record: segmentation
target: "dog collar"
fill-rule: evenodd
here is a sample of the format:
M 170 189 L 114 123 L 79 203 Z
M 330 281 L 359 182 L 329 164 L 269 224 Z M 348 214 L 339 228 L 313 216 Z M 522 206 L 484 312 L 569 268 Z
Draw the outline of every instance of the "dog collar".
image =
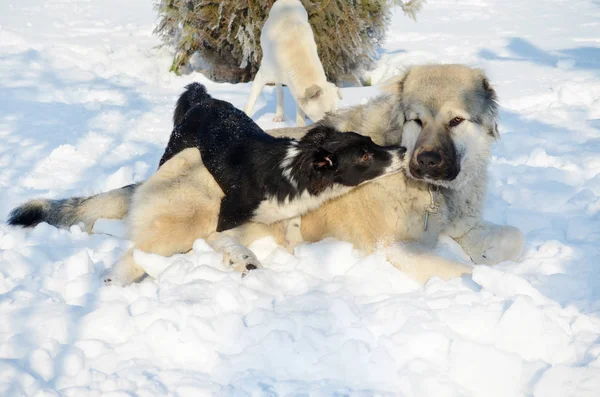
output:
M 428 231 L 428 226 L 429 214 L 433 215 L 438 213 L 439 207 L 436 203 L 437 193 L 438 193 L 437 188 L 433 185 L 429 184 L 428 188 L 430 195 L 430 204 L 425 208 L 424 225 L 424 231 Z

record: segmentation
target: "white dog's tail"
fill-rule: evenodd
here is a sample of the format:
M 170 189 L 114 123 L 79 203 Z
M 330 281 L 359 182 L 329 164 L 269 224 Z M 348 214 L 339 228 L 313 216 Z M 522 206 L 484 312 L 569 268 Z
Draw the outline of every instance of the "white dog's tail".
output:
M 425 4 L 426 0 L 410 0 L 406 2 L 399 0 L 394 0 L 394 2 L 400 6 L 405 14 L 410 18 L 416 21 L 416 15 L 421 9 L 424 4 Z

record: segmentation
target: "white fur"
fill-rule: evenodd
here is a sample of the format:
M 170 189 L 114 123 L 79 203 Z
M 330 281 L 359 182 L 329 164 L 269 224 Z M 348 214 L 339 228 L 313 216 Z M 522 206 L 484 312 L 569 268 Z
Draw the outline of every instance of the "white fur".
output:
M 266 224 L 270 224 L 294 217 L 298 217 L 321 206 L 323 203 L 347 193 L 354 188 L 337 184 L 336 184 L 317 195 L 313 195 L 305 190 L 300 196 L 293 199 L 287 197 L 283 202 L 279 202 L 276 197 L 270 197 L 262 202 L 259 207 L 255 210 L 254 217 L 254 221 Z M 361 185 L 400 171 L 403 164 L 402 160 L 396 151 L 389 151 L 392 156 L 392 160 L 389 166 L 385 168 L 381 176 L 362 183 Z M 294 159 L 300 152 L 296 147 L 290 147 L 288 152 L 281 165 L 283 169 L 283 174 L 292 184 L 296 185 L 296 182 L 291 175 L 289 167 Z
M 325 202 L 342 195 L 350 191 L 352 187 L 336 184 L 316 196 L 305 191 L 298 197 L 292 200 L 287 199 L 281 204 L 276 197 L 271 197 L 261 203 L 254 213 L 254 221 L 266 224 L 271 224 L 286 219 L 302 215 L 317 208 Z
M 262 268 L 260 262 L 253 252 L 241 244 L 236 237 L 225 232 L 215 232 L 206 239 L 207 242 L 213 249 L 224 254 L 223 262 L 230 265 L 233 269 L 242 273 L 246 273 L 249 269 L 247 267 L 250 263 L 258 268 Z
M 277 109 L 274 121 L 284 121 L 282 84 L 287 85 L 296 102 L 297 108 L 297 126 L 305 125 L 304 117 L 305 113 L 312 121 L 317 121 L 324 117 L 325 113 L 332 111 L 337 107 L 338 100 L 341 96 L 341 92 L 334 84 L 327 82 L 324 70 L 318 55 L 313 33 L 308 20 L 307 12 L 299 0 L 279 0 L 274 3 L 264 24 L 261 33 L 261 46 L 263 55 L 260 67 L 255 77 L 247 104 L 244 109 L 245 113 L 251 116 L 257 99 L 263 87 L 269 83 L 275 83 L 277 88 Z M 311 97 L 307 94 L 316 87 L 319 94 Z
M 292 170 L 292 163 L 295 157 L 300 153 L 299 149 L 295 147 L 297 145 L 293 144 L 287 151 L 286 156 L 282 162 L 281 167 L 283 170 L 283 174 L 286 179 L 297 189 L 297 182 L 291 174 Z
M 301 231 L 301 217 L 297 217 L 289 219 L 285 222 L 285 238 L 286 248 L 292 252 L 295 246 L 303 242 L 303 239 Z
M 387 166 L 385 170 L 381 177 L 376 178 L 374 179 L 378 179 L 387 175 L 392 174 L 401 170 L 403 166 L 403 159 L 397 152 L 393 152 L 392 155 L 392 161 L 388 167 Z

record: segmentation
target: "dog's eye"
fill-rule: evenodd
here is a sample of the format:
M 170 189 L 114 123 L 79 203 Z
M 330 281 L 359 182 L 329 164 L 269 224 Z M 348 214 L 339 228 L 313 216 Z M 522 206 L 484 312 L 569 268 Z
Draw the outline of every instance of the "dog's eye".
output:
M 370 160 L 373 156 L 374 155 L 370 152 L 365 151 L 362 157 L 361 158 L 361 162 L 366 162 Z
M 448 124 L 449 127 L 453 127 L 457 126 L 464 121 L 464 118 L 458 117 L 454 117 Z

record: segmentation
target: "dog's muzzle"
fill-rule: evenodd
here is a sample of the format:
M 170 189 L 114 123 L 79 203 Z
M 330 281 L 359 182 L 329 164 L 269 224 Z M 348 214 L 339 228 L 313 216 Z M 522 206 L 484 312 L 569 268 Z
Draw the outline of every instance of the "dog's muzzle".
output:
M 460 170 L 457 159 L 457 152 L 450 132 L 442 126 L 429 126 L 424 128 L 419 135 L 414 148 L 409 164 L 409 172 L 413 178 L 420 179 L 451 181 L 457 177 Z
M 414 178 L 420 179 L 443 180 L 451 181 L 457 177 L 459 170 L 457 164 L 455 153 L 448 153 L 436 148 L 426 147 L 418 147 L 414 152 L 409 165 L 409 171 Z

